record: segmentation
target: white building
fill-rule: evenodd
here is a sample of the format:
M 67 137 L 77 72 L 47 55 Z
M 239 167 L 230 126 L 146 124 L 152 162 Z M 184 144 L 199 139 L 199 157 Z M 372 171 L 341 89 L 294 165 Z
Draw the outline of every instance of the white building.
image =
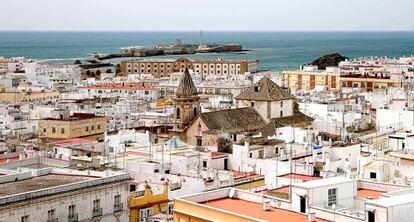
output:
M 61 169 L 48 168 L 36 169 L 27 169 L 21 168 L 17 171 L 14 171 L 1 169 L 0 184 L 1 189 L 0 196 L 0 217 L 2 221 L 20 221 L 24 222 L 33 221 L 47 221 L 51 222 L 64 221 L 74 222 L 75 221 L 93 221 L 98 220 L 104 222 L 110 222 L 114 221 L 127 222 L 129 219 L 128 213 L 129 175 L 125 173 L 80 171 Z

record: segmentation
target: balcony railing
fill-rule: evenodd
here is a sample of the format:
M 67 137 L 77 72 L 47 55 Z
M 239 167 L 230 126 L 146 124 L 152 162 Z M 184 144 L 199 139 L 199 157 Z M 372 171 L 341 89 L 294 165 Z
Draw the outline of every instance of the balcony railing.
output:
M 68 222 L 78 222 L 78 214 L 73 214 L 75 215 L 69 215 L 68 218 Z
M 120 204 L 115 204 L 114 207 L 114 212 L 118 212 L 123 211 L 123 203 L 118 203 Z
M 98 217 L 102 216 L 102 208 L 94 208 L 92 214 L 93 217 Z

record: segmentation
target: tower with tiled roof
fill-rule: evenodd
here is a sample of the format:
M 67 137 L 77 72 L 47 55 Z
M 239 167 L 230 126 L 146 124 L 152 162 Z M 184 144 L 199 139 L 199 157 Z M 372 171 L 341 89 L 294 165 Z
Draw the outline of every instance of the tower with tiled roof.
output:
M 274 118 L 279 118 L 293 116 L 294 114 L 294 97 L 270 79 L 267 77 L 263 77 L 262 79 L 235 97 L 236 101 L 236 106 L 239 108 L 248 107 L 252 107 L 257 110 L 264 119 L 269 122 Z
M 193 81 L 190 73 L 188 69 L 185 69 L 183 76 L 178 86 L 174 100 L 175 107 L 174 108 L 174 131 L 182 131 L 186 129 L 196 118 L 200 112 L 200 99 L 198 95 L 197 89 Z

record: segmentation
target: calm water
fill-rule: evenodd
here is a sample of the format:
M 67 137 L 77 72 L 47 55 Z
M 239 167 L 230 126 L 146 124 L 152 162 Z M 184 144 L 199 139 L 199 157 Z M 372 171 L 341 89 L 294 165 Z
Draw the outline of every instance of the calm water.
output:
M 325 54 L 338 52 L 352 58 L 364 56 L 383 56 L 394 57 L 414 54 L 414 32 L 204 32 L 204 41 L 208 43 L 241 43 L 245 49 L 253 50 L 244 54 L 201 54 L 188 56 L 193 58 L 198 57 L 213 58 L 222 57 L 231 59 L 238 58 L 260 59 L 262 69 L 282 70 L 296 68 Z M 131 46 L 152 46 L 158 44 L 172 44 L 177 38 L 186 43 L 199 43 L 199 32 L 0 32 L 0 56 L 22 56 L 39 59 L 53 59 L 86 58 L 88 54 L 96 52 L 103 53 L 118 52 L 120 48 Z

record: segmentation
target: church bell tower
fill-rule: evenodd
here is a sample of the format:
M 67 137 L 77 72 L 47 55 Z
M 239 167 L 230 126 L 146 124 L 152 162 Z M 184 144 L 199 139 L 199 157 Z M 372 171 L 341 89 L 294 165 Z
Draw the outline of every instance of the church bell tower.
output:
M 174 131 L 179 131 L 183 132 L 197 117 L 201 111 L 198 93 L 190 73 L 186 67 L 182 78 L 177 89 L 175 97 L 173 100 L 175 105 L 174 108 L 174 114 L 173 118 L 174 120 Z

